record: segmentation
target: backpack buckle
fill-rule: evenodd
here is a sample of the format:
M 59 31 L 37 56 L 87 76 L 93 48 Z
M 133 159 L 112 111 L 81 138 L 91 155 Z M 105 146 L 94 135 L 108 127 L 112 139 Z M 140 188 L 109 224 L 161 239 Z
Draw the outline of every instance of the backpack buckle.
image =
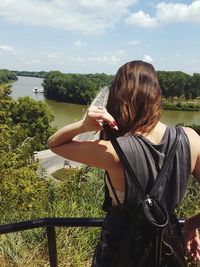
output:
M 149 196 L 148 194 L 147 197 L 145 201 L 147 202 L 149 206 L 152 206 L 153 204 L 152 200 Z

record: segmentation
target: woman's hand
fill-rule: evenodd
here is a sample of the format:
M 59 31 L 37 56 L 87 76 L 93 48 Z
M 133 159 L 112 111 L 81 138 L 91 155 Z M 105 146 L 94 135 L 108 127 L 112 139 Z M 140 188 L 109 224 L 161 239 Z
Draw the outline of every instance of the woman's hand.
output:
M 189 220 L 185 222 L 183 233 L 184 237 L 186 253 L 193 261 L 199 261 L 200 263 L 200 241 L 198 229 L 193 226 L 190 220 Z
M 118 130 L 118 129 L 115 122 L 113 117 L 107 112 L 105 108 L 95 107 L 97 106 L 93 106 L 88 109 L 86 114 L 83 120 L 70 124 L 61 128 L 48 139 L 48 146 L 53 152 L 53 149 L 61 145 L 71 142 L 74 137 L 82 133 L 90 131 L 98 131 L 102 129 L 103 127 L 101 122 L 105 122 L 109 123 L 110 127 L 115 129 Z M 54 151 L 56 154 L 55 150 Z
M 110 127 L 114 129 L 118 130 L 118 128 L 114 119 L 107 111 L 106 109 L 102 107 L 93 106 L 88 109 L 86 114 L 83 120 L 83 126 L 86 132 L 87 131 L 98 131 L 102 129 L 103 128 L 102 123 L 105 122 L 109 123 Z

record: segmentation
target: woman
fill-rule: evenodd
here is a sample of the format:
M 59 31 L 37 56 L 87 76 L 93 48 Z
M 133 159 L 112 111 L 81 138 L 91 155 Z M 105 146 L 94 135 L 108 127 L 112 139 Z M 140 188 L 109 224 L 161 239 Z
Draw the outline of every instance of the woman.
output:
M 51 150 L 57 154 L 71 160 L 98 167 L 106 170 L 107 175 L 106 182 L 106 190 L 109 195 L 106 199 L 104 206 L 105 210 L 108 210 L 110 206 L 115 206 L 126 201 L 127 197 L 127 191 L 126 174 L 114 149 L 103 133 L 104 140 L 88 141 L 79 141 L 72 139 L 76 136 L 84 132 L 91 131 L 103 131 L 102 122 L 107 122 L 114 131 L 123 150 L 130 161 L 132 166 L 144 189 L 148 191 L 160 170 L 166 153 L 173 146 L 173 142 L 175 138 L 175 127 L 170 127 L 164 124 L 160 120 L 161 106 L 161 92 L 156 73 L 152 65 L 141 61 L 132 61 L 123 65 L 118 71 L 111 86 L 106 109 L 104 108 L 93 106 L 88 109 L 84 119 L 64 127 L 51 136 L 48 141 L 48 145 Z M 187 185 L 189 175 L 192 174 L 200 181 L 200 137 L 193 129 L 184 127 L 181 130 L 181 143 L 176 153 L 176 157 L 171 167 L 171 175 L 165 192 L 160 200 L 169 213 L 180 203 L 184 195 Z M 187 244 L 188 251 L 195 260 L 200 260 L 199 253 L 200 251 L 198 235 L 196 229 L 200 224 L 195 224 L 193 220 L 189 220 L 185 227 L 186 232 L 185 237 Z M 136 197 L 129 202 L 134 208 Z M 112 189 L 114 188 L 117 196 L 117 199 Z M 193 248 L 189 248 L 189 242 Z

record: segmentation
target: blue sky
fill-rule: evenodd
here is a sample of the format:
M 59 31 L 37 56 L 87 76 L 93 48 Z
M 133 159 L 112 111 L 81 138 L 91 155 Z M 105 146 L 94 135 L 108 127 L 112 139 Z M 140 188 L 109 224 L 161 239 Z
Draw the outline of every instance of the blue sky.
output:
M 0 68 L 6 68 L 12 70 L 40 71 L 59 70 L 65 73 L 103 73 L 114 74 L 121 65 L 128 61 L 139 59 L 152 63 L 157 70 L 179 70 L 191 74 L 195 72 L 200 73 L 200 0 L 193 1 L 175 0 L 171 1 L 123 0 L 16 0 L 0 0 Z

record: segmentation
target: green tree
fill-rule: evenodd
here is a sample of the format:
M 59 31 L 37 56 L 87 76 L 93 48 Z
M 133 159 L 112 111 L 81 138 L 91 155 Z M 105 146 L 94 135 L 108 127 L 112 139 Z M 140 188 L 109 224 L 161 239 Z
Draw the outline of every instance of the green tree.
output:
M 200 75 L 199 73 L 195 73 L 191 76 L 190 77 L 190 89 L 188 90 L 190 93 L 190 97 L 194 99 L 195 98 L 200 95 L 199 93 L 200 91 Z
M 17 77 L 15 73 L 6 69 L 1 69 L 0 72 L 0 83 L 6 83 L 17 80 Z
M 13 123 L 24 130 L 24 133 L 27 138 L 32 138 L 33 142 L 33 148 L 36 150 L 41 150 L 46 148 L 46 142 L 49 136 L 53 133 L 54 129 L 51 127 L 51 123 L 53 120 L 53 116 L 51 111 L 48 106 L 41 101 L 36 101 L 29 97 L 20 97 L 16 102 L 12 110 L 12 117 Z
M 159 71 L 157 72 L 159 81 L 163 96 L 167 98 L 170 97 L 180 97 L 184 96 L 185 92 L 185 89 L 187 86 L 188 79 L 189 75 L 183 72 L 177 71 Z
M 61 101 L 74 103 L 87 104 L 91 102 L 97 93 L 101 86 L 109 85 L 113 76 L 104 74 L 86 74 L 88 75 L 80 74 L 64 74 L 58 71 L 50 71 L 46 76 L 43 82 L 44 91 L 47 98 Z

